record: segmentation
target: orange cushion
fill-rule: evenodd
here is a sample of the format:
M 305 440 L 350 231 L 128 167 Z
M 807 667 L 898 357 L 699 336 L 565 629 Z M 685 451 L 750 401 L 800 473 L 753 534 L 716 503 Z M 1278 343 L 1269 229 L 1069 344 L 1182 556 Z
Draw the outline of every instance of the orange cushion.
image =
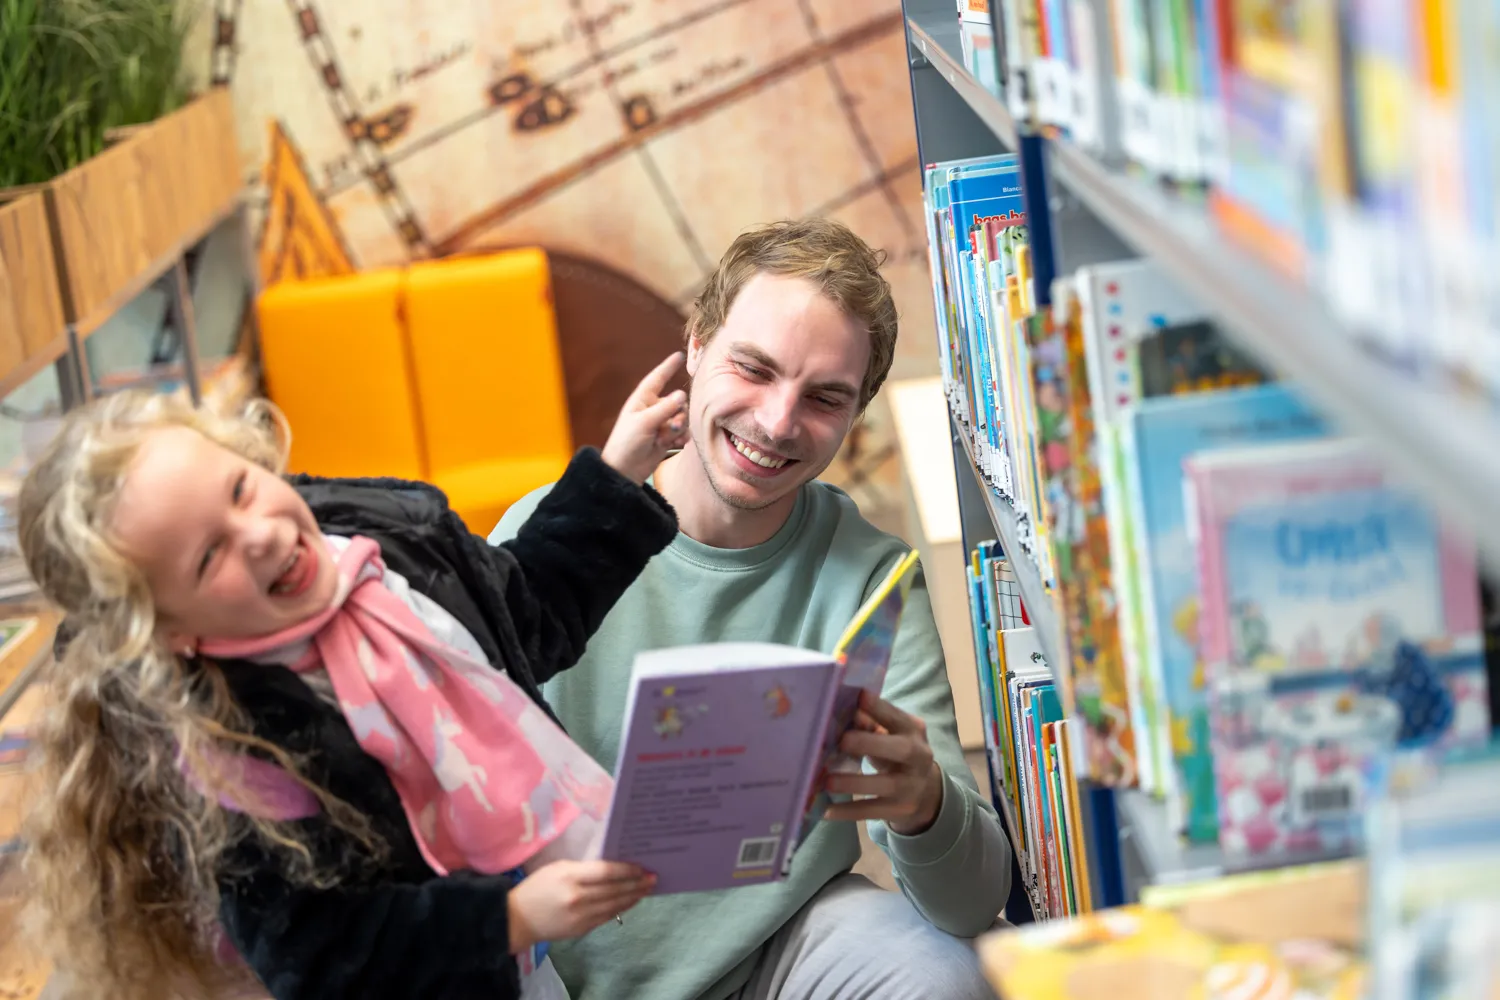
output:
M 547 257 L 541 249 L 523 249 L 476 257 L 420 262 L 407 269 L 406 314 L 427 455 L 434 478 L 477 463 L 528 458 L 551 460 L 571 453 L 572 444 Z
M 555 481 L 564 473 L 571 456 L 565 453 L 551 456 L 513 459 L 501 459 L 448 469 L 434 476 L 432 482 L 447 495 L 450 505 L 473 533 L 487 536 L 508 508 L 537 487 Z
M 427 471 L 410 368 L 406 332 L 400 320 L 403 270 L 384 269 L 347 276 L 277 283 L 262 293 L 257 302 L 263 368 L 268 396 L 286 414 L 292 431 L 289 471 L 326 476 L 391 476 L 425 480 Z

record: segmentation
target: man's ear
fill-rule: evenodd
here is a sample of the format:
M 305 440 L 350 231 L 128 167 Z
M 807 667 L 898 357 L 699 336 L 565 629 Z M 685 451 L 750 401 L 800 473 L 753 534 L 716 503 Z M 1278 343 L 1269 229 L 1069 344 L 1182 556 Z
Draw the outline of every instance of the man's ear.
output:
M 688 336 L 686 366 L 686 372 L 690 379 L 695 376 L 698 367 L 704 350 L 704 345 L 699 339 L 695 331 L 690 331 Z

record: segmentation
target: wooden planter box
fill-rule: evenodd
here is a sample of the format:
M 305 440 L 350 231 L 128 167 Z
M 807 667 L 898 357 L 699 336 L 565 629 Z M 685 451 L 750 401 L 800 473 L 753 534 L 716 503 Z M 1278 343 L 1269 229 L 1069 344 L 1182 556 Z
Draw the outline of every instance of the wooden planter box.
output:
M 216 88 L 166 117 L 129 131 L 120 142 L 46 185 L 65 313 L 84 337 L 161 275 L 185 249 L 198 241 L 237 207 L 243 186 L 230 97 L 226 88 Z
M 159 120 L 119 131 L 115 145 L 46 184 L 0 193 L 0 398 L 7 394 L 67 351 L 67 323 L 85 338 L 164 273 L 186 249 L 196 243 L 238 207 L 243 186 L 229 92 L 221 86 Z
M 45 194 L 36 192 L 18 196 L 0 205 L 0 395 L 6 394 L 66 351 L 65 316 L 48 222 Z

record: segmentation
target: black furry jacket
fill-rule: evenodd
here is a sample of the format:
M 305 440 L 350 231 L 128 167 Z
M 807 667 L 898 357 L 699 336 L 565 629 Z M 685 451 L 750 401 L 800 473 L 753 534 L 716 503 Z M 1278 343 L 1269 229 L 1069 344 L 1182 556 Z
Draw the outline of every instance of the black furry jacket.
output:
M 221 919 L 228 938 L 276 1000 L 415 1000 L 426 998 L 497 1000 L 520 995 L 517 965 L 510 955 L 506 900 L 509 878 L 465 873 L 439 877 L 424 862 L 384 767 L 362 751 L 344 717 L 286 668 L 231 661 L 221 664 L 233 695 L 247 713 L 257 735 L 305 758 L 308 777 L 367 816 L 389 850 L 377 864 L 349 837 L 318 816 L 302 823 L 320 869 L 337 873 L 333 888 L 317 889 L 290 883 L 279 860 L 256 837 L 246 836 L 228 856 L 221 877 Z M 544 707 L 538 685 L 575 663 L 608 611 L 676 532 L 676 516 L 662 496 L 619 475 L 592 449 L 583 449 L 514 540 L 495 548 L 468 531 L 438 490 L 423 484 L 394 480 L 291 479 L 326 533 L 367 536 L 379 542 L 386 565 L 461 621 L 491 660 Z

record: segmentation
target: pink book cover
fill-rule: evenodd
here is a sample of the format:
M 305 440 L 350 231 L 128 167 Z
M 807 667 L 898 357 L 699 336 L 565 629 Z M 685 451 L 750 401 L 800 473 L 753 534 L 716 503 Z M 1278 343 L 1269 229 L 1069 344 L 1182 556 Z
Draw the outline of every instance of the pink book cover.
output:
M 1446 746 L 1486 742 L 1490 729 L 1475 554 L 1409 485 L 1391 476 L 1383 462 L 1358 441 L 1332 440 L 1202 453 L 1184 463 L 1188 517 L 1196 548 L 1202 609 L 1198 642 L 1207 693 L 1221 845 L 1229 857 L 1317 854 L 1349 850 L 1356 840 L 1365 788 L 1364 770 L 1371 755 L 1397 744 Z

